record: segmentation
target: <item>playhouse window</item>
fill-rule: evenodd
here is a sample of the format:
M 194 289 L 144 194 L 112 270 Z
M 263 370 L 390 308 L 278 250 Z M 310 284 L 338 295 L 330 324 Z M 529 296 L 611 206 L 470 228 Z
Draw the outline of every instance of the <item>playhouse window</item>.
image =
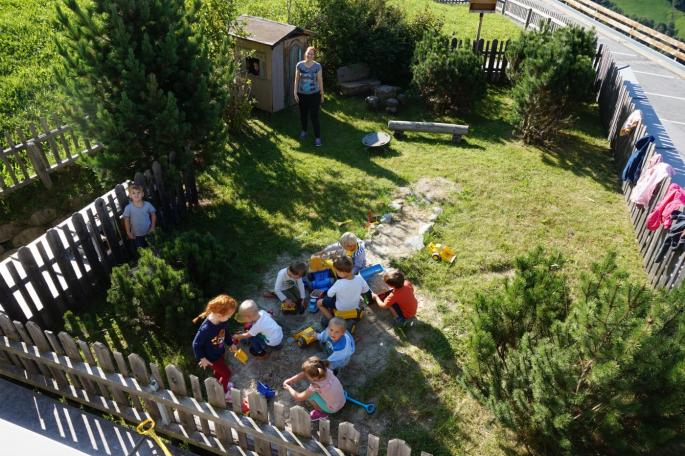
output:
M 260 77 L 263 77 L 264 72 L 263 65 L 259 58 L 251 57 L 247 57 L 245 60 L 247 72 L 252 75 Z

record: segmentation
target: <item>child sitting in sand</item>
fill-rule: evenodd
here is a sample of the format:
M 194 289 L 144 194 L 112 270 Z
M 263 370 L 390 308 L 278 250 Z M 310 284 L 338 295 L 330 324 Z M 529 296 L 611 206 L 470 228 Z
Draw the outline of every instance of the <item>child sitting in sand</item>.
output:
M 250 344 L 250 353 L 257 358 L 265 358 L 269 352 L 282 349 L 283 343 L 283 333 L 282 329 L 273 319 L 269 313 L 259 309 L 255 301 L 251 300 L 245 300 L 240 305 L 238 311 L 238 318 L 242 322 L 253 324 L 247 332 L 233 336 L 234 343 L 247 338 Z
M 281 303 L 281 308 L 294 308 L 298 313 L 303 313 L 305 308 L 305 302 L 306 298 L 303 278 L 307 272 L 307 266 L 302 262 L 296 262 L 285 268 L 282 269 L 278 272 L 274 286 L 274 293 Z
M 355 275 L 366 266 L 365 246 L 363 241 L 359 239 L 353 232 L 346 232 L 340 237 L 339 241 L 328 246 L 319 252 L 315 253 L 314 256 L 319 256 L 327 254 L 332 254 L 338 251 L 342 251 L 347 256 L 351 258 L 353 263 L 352 274 Z
M 334 310 L 345 311 L 360 308 L 361 295 L 370 292 L 369 286 L 361 276 L 352 274 L 353 266 L 351 258 L 346 256 L 335 258 L 333 266 L 338 279 L 331 287 L 323 298 L 317 300 L 317 305 L 326 319 L 332 319 Z
M 384 272 L 383 279 L 386 284 L 393 289 L 383 297 L 373 294 L 372 295 L 373 300 L 382 308 L 390 310 L 393 315 L 395 320 L 395 324 L 403 324 L 416 316 L 418 304 L 414 292 L 413 285 L 407 280 L 405 280 L 404 274 L 397 270 Z
M 331 368 L 335 371 L 347 365 L 355 351 L 355 343 L 353 337 L 346 329 L 346 322 L 340 318 L 335 317 L 329 320 L 328 326 L 325 330 L 318 334 L 317 338 L 323 349 Z
M 303 363 L 301 372 L 287 379 L 283 383 L 283 388 L 287 390 L 295 401 L 303 401 L 308 400 L 314 408 L 310 413 L 311 421 L 316 421 L 322 418 L 327 418 L 330 413 L 334 413 L 342 409 L 346 402 L 344 390 L 340 382 L 330 368 L 330 363 L 315 356 L 312 356 Z M 296 391 L 291 384 L 298 382 L 304 380 L 310 381 L 309 387 L 301 392 Z

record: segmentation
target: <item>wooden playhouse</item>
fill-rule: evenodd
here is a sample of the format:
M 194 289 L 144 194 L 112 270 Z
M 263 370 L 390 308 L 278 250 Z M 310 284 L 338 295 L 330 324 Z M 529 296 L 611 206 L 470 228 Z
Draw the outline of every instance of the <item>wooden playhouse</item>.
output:
M 254 16 L 242 15 L 237 18 L 237 27 L 231 29 L 229 33 L 236 38 L 236 43 L 242 59 L 248 76 L 252 81 L 252 94 L 256 101 L 256 107 L 265 111 L 273 113 L 295 104 L 293 89 L 295 74 L 295 66 L 303 57 L 311 32 L 293 25 L 277 22 Z

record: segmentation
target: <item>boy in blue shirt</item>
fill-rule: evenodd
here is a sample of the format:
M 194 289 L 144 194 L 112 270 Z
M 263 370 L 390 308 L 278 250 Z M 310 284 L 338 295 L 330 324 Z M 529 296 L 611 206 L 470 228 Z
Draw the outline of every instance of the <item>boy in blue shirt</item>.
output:
M 334 317 L 329 320 L 328 326 L 325 330 L 318 334 L 317 338 L 321 345 L 330 364 L 330 368 L 335 371 L 347 365 L 352 355 L 355 351 L 355 343 L 353 337 L 346 329 L 346 324 L 344 320 L 338 317 Z

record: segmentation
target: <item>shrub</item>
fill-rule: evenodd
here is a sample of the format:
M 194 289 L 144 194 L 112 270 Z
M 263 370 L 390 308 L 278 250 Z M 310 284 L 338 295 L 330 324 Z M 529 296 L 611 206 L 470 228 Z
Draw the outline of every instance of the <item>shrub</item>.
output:
M 485 83 L 481 70 L 481 60 L 472 50 L 468 42 L 464 47 L 453 49 L 449 46 L 449 38 L 439 34 L 426 35 L 416 46 L 414 58 L 415 63 L 411 67 L 413 77 L 412 82 L 432 110 L 439 114 L 452 110 L 468 109 L 485 94 Z
M 315 23 L 311 25 L 316 33 L 315 40 L 323 54 L 325 76 L 330 81 L 335 80 L 335 71 L 341 66 L 357 62 L 363 62 L 368 64 L 373 74 L 385 83 L 405 85 L 411 80 L 410 68 L 414 47 L 426 32 L 440 29 L 443 25 L 440 19 L 426 11 L 412 21 L 408 21 L 400 8 L 386 4 L 386 0 L 320 0 L 319 5 L 319 13 Z
M 185 4 L 185 0 L 145 0 L 138 1 L 106 0 L 85 3 L 74 0 L 65 0 L 57 15 L 61 35 L 57 45 L 59 54 L 63 57 L 63 67 L 58 76 L 67 93 L 76 102 L 71 117 L 81 124 L 87 135 L 103 143 L 106 147 L 91 158 L 90 162 L 105 180 L 118 182 L 131 176 L 135 170 L 150 168 L 152 160 L 159 160 L 169 168 L 184 169 L 194 158 L 193 152 L 204 150 L 221 127 L 220 117 L 226 98 L 225 88 L 212 77 L 213 71 L 202 29 L 196 25 L 200 0 Z M 176 176 L 173 171 L 166 176 Z
M 201 305 L 198 299 L 198 293 L 188 281 L 185 273 L 174 269 L 162 259 L 158 258 L 148 249 L 139 249 L 140 257 L 137 267 L 133 268 L 127 264 L 113 268 L 111 275 L 111 286 L 107 293 L 107 302 L 118 317 L 127 325 L 137 331 L 145 330 L 154 327 L 165 333 L 185 334 L 190 326 L 190 320 L 197 315 Z
M 592 62 L 596 49 L 596 36 L 594 31 L 586 31 L 579 27 L 572 26 L 562 28 L 554 32 L 545 26 L 541 30 L 526 33 L 509 47 L 507 54 L 510 64 L 507 73 L 513 85 L 512 96 L 514 103 L 514 120 L 524 141 L 528 143 L 546 141 L 568 124 L 580 107 L 591 98 L 593 91 L 594 72 Z
M 685 355 L 685 292 L 682 288 L 669 293 L 651 290 L 631 282 L 625 273 L 617 267 L 615 254 L 610 254 L 600 263 L 594 264 L 574 294 L 567 291 L 567 279 L 561 272 L 562 260 L 557 256 L 546 256 L 539 250 L 517 260 L 516 275 L 491 296 L 482 295 L 475 301 L 463 381 L 466 388 L 494 414 L 500 423 L 513 431 L 527 448 L 538 454 L 654 454 L 677 453 L 685 426 L 685 372 L 682 365 Z
M 170 265 L 177 269 L 186 271 L 190 280 L 197 289 L 201 290 L 202 295 L 208 299 L 215 295 L 226 291 L 227 285 L 234 275 L 235 253 L 230 252 L 209 233 L 200 233 L 196 231 L 187 231 L 179 234 L 175 233 L 168 237 L 160 239 L 157 245 L 159 249 L 159 255 Z

